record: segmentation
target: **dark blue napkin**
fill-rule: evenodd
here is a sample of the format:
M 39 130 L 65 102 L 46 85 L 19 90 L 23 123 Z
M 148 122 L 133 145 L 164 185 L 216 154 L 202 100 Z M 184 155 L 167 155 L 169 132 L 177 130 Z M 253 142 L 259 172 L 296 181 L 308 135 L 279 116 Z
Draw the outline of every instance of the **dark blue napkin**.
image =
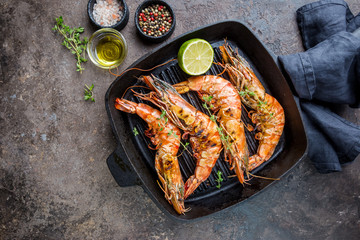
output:
M 333 35 L 326 40 L 309 49 L 305 52 L 279 57 L 290 77 L 297 94 L 300 98 L 310 100 L 314 99 L 326 102 L 332 103 L 356 105 L 360 102 L 360 91 L 359 82 L 356 76 L 358 49 L 360 46 L 360 38 L 355 37 L 352 33 L 343 31 Z
M 360 153 L 360 127 L 343 119 L 331 111 L 328 106 L 332 104 L 348 104 L 352 107 L 360 107 L 360 38 L 351 33 L 360 27 L 360 14 L 354 17 L 345 1 L 339 0 L 324 0 L 305 5 L 297 10 L 297 20 L 304 46 L 305 52 L 278 57 L 289 77 L 300 107 L 308 140 L 308 155 L 318 171 L 323 173 L 335 171 L 341 171 L 341 164 L 353 161 Z
M 297 10 L 297 21 L 300 32 L 302 36 L 303 43 L 305 50 L 306 50 L 325 40 L 332 35 L 347 29 L 348 24 L 354 20 L 354 16 L 351 12 L 346 2 L 339 0 L 324 0 L 305 5 Z M 356 28 L 350 30 L 351 32 L 357 29 Z
M 309 144 L 308 149 L 308 154 L 313 163 L 318 171 L 322 173 L 326 173 L 336 171 L 341 171 L 341 165 L 352 161 L 357 157 L 360 152 L 360 127 L 340 117 L 321 104 L 314 103 L 313 101 L 309 101 L 301 99 L 300 103 L 304 125 Z

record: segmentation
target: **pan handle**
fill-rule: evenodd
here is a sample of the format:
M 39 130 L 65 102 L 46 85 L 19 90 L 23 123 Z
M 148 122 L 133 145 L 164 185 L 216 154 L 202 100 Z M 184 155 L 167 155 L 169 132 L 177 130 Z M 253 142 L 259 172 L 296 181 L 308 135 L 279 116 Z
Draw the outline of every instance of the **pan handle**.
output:
M 139 179 L 137 174 L 134 170 L 133 167 L 129 161 L 127 156 L 121 144 L 119 144 L 117 148 L 107 159 L 107 164 L 110 171 L 115 180 L 118 184 L 119 186 L 124 187 L 139 185 Z

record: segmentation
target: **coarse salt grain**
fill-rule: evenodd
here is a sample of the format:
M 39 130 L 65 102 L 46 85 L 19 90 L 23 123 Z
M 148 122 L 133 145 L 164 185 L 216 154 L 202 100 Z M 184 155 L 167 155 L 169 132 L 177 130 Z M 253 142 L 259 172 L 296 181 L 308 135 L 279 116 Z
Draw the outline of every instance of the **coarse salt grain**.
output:
M 117 23 L 122 18 L 123 14 L 123 6 L 116 0 L 97 0 L 93 8 L 93 15 L 94 19 L 99 25 L 104 26 L 111 26 Z

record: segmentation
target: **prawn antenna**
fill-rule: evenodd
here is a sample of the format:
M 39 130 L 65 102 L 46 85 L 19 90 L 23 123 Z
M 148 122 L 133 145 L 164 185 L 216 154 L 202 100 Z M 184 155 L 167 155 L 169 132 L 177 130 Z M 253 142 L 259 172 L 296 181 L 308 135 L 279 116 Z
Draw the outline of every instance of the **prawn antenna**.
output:
M 149 69 L 133 68 L 129 68 L 122 72 L 123 73 L 118 74 L 118 68 L 115 69 L 117 69 L 117 73 L 113 73 L 109 67 L 109 73 L 113 75 L 114 76 L 119 77 L 123 75 L 125 73 L 132 70 L 137 70 L 145 72 L 147 71 L 151 71 L 157 68 L 165 65 L 173 61 L 177 60 L 178 59 L 174 58 L 172 59 L 171 59 L 166 62 L 155 66 Z

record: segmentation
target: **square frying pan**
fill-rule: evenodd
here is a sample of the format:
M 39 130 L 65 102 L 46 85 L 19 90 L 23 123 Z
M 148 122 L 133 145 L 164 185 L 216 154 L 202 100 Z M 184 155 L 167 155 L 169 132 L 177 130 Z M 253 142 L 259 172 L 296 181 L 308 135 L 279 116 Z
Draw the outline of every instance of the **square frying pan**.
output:
M 249 180 L 249 184 L 241 185 L 221 157 L 217 162 L 208 180 L 201 184 L 195 192 L 185 200 L 185 207 L 192 209 L 184 215 L 178 215 L 165 198 L 163 193 L 158 184 L 158 178 L 154 166 L 155 151 L 148 148 L 150 141 L 143 133 L 147 126 L 138 116 L 121 112 L 114 107 L 115 99 L 123 97 L 132 101 L 140 102 L 128 88 L 136 85 L 145 86 L 137 79 L 142 75 L 152 74 L 159 78 L 172 84 L 186 80 L 189 76 L 181 71 L 176 60 L 170 62 L 151 71 L 129 70 L 119 77 L 111 84 L 105 96 L 105 105 L 113 132 L 117 141 L 117 147 L 107 160 L 108 167 L 116 182 L 122 187 L 141 185 L 155 203 L 167 216 L 178 221 L 187 221 L 204 217 L 240 204 L 245 200 L 259 193 L 267 187 L 277 183 L 276 179 L 283 176 L 300 161 L 305 158 L 307 151 L 307 141 L 301 117 L 291 91 L 277 63 L 276 56 L 267 49 L 249 28 L 239 21 L 235 20 L 228 20 L 205 26 L 180 36 L 169 42 L 158 47 L 132 64 L 129 68 L 150 69 L 177 57 L 178 50 L 185 41 L 195 38 L 201 38 L 206 40 L 213 46 L 215 53 L 214 61 L 221 62 L 219 48 L 226 40 L 233 49 L 238 49 L 240 55 L 247 60 L 268 93 L 277 99 L 284 109 L 286 121 L 283 134 L 273 155 L 269 160 L 251 173 L 265 178 L 254 177 Z M 184 181 L 195 171 L 195 160 L 185 150 L 178 159 Z M 254 138 L 254 132 L 245 131 L 250 153 L 255 154 L 258 143 Z M 201 103 L 193 92 L 183 97 L 201 111 Z M 214 64 L 206 74 L 216 75 L 223 71 L 218 65 Z M 217 170 L 222 172 L 223 181 L 220 188 L 216 188 Z M 246 123 L 252 123 L 244 113 L 243 120 Z M 140 135 L 135 136 L 132 131 L 136 127 Z M 147 91 L 142 88 L 133 88 L 137 91 Z M 225 73 L 222 77 L 227 78 Z

